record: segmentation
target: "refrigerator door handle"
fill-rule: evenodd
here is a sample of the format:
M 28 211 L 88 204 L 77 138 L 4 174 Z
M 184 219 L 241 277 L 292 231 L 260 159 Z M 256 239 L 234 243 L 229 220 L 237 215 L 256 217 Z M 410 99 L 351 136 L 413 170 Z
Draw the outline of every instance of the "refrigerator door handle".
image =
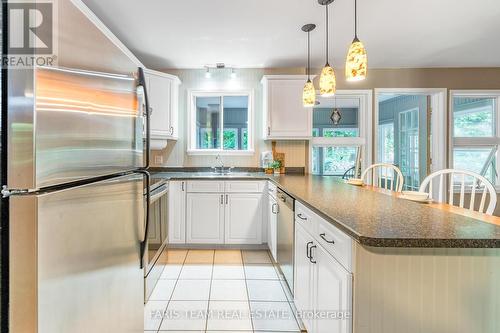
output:
M 150 185 L 150 179 L 151 177 L 148 171 L 144 170 L 138 170 L 135 172 L 143 174 L 145 181 L 146 196 L 145 200 L 146 204 L 145 211 L 145 221 L 140 221 L 144 223 L 144 233 L 143 237 L 140 241 L 140 268 L 143 269 L 145 265 L 144 261 L 147 242 L 147 238 L 150 221 L 150 214 L 149 216 L 151 202 Z
M 143 109 L 143 117 L 145 117 L 146 128 L 146 132 L 145 163 L 143 169 L 148 169 L 150 165 L 150 116 L 152 112 L 152 109 L 149 104 L 149 100 L 147 90 L 145 76 L 143 68 L 139 66 L 138 71 L 138 89 L 142 89 L 144 96 L 144 103 L 145 105 Z

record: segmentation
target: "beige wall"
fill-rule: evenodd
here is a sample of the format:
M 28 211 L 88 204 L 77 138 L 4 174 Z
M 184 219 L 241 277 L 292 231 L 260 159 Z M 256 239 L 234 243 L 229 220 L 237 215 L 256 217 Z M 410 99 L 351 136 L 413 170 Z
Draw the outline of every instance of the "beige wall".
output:
M 241 166 L 259 166 L 260 151 L 270 150 L 270 142 L 266 142 L 260 139 L 262 131 L 262 89 L 260 85 L 260 80 L 264 74 L 304 74 L 304 68 L 293 68 L 289 69 L 246 69 L 238 70 L 238 79 L 231 81 L 228 71 L 222 71 L 214 74 L 210 80 L 205 79 L 203 70 L 164 70 L 167 72 L 179 76 L 183 83 L 180 90 L 179 117 L 179 141 L 173 142 L 167 149 L 153 153 L 152 163 L 154 163 L 154 156 L 160 154 L 164 157 L 164 166 L 212 166 L 214 162 L 214 156 L 190 156 L 186 154 L 186 143 L 184 139 L 186 132 L 187 109 L 186 105 L 187 97 L 187 89 L 218 89 L 236 87 L 243 89 L 254 89 L 255 97 L 255 107 L 254 111 L 255 123 L 255 154 L 251 156 L 231 157 L 224 157 L 226 165 Z M 367 79 L 361 82 L 347 83 L 341 69 L 337 71 L 337 89 L 408 88 L 436 88 L 459 89 L 500 89 L 500 68 L 427 68 L 425 69 L 377 69 L 369 70 Z M 277 150 L 286 153 L 287 166 L 308 166 L 308 147 L 305 141 L 282 141 L 277 144 Z M 312 73 L 318 73 L 320 69 L 315 69 Z

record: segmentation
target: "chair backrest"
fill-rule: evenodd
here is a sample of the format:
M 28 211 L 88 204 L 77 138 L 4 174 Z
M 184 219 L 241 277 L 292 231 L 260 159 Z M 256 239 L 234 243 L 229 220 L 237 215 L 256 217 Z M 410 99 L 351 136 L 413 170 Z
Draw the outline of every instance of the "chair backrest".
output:
M 345 172 L 342 177 L 342 179 L 347 180 L 353 178 L 355 178 L 354 173 L 355 175 L 355 166 L 354 166 L 345 171 Z
M 368 184 L 371 178 L 371 184 L 374 186 L 387 189 L 393 191 L 401 192 L 403 186 L 404 178 L 399 168 L 392 164 L 382 163 L 378 163 L 370 166 L 362 173 L 361 178 L 362 180 L 367 182 Z
M 473 172 L 453 169 L 444 169 L 435 172 L 427 176 L 423 181 L 420 187 L 419 191 L 429 193 L 429 197 L 434 200 L 433 183 L 435 179 L 439 179 L 437 191 L 438 196 L 437 201 L 440 202 L 445 202 L 446 199 L 445 194 L 448 190 L 448 202 L 450 205 L 454 205 L 454 196 L 455 176 L 457 176 L 460 184 L 460 196 L 458 206 L 464 209 L 465 193 L 466 187 L 470 188 L 470 200 L 468 209 L 475 210 L 475 202 L 476 194 L 481 193 L 481 198 L 478 210 L 480 212 L 492 215 L 496 206 L 497 198 L 495 187 L 484 177 Z M 487 194 L 490 196 L 488 206 L 484 211 Z M 445 188 L 447 180 L 449 183 L 446 190 Z

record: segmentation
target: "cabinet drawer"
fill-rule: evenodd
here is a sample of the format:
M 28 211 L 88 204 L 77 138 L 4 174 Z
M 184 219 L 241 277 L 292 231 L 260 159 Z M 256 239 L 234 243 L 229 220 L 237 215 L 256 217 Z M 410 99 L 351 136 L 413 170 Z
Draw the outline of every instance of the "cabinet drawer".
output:
M 219 193 L 224 192 L 224 182 L 222 181 L 201 180 L 199 181 L 188 181 L 187 184 L 187 192 L 196 193 Z
M 321 219 L 318 224 L 318 230 L 315 236 L 322 246 L 340 263 L 350 272 L 352 272 L 352 239 L 347 235 L 331 224 L 325 220 Z
M 262 193 L 264 189 L 266 181 L 248 181 L 245 180 L 241 181 L 225 181 L 225 192 L 230 193 Z
M 295 200 L 295 219 L 296 223 L 300 224 L 305 230 L 314 235 L 317 233 L 317 225 L 319 216 L 299 202 Z

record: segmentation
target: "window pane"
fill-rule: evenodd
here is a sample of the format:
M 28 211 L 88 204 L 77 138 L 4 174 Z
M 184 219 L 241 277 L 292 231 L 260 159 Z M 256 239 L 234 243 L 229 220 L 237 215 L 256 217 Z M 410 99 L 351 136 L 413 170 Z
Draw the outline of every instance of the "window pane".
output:
M 313 137 L 359 137 L 359 98 L 318 98 L 320 104 L 313 109 Z M 334 124 L 330 118 L 332 112 L 335 107 L 341 112 L 341 119 L 339 124 Z
M 248 96 L 224 96 L 223 99 L 224 110 L 223 115 L 224 130 L 223 135 L 224 137 L 223 150 L 248 150 Z
M 220 129 L 221 105 L 221 97 L 196 97 L 196 149 L 220 149 L 220 141 L 219 137 Z
M 453 104 L 454 130 L 454 137 L 490 137 L 495 135 L 494 125 L 495 99 L 493 98 L 481 98 L 459 97 L 453 97 Z
M 355 166 L 357 151 L 357 147 L 339 147 L 334 146 L 330 147 L 313 147 L 313 173 L 325 175 L 343 176 L 346 171 Z
M 384 124 L 379 125 L 378 130 L 378 162 L 393 164 L 394 162 L 394 123 L 390 123 Z
M 454 148 L 453 153 L 453 168 L 463 170 L 471 171 L 482 175 L 488 179 L 494 184 L 496 177 L 495 158 L 496 152 L 496 148 L 492 147 L 488 147 L 484 148 Z

